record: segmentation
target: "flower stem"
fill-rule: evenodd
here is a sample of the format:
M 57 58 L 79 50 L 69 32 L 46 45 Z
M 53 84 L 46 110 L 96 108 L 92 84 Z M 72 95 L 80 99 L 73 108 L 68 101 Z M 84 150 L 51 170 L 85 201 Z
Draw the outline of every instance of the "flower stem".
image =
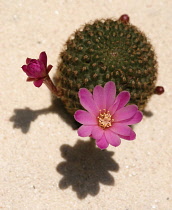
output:
M 50 75 L 47 75 L 44 80 L 43 83 L 44 81 L 44 83 L 52 93 L 53 94 L 58 97 L 60 97 L 62 94 L 61 90 L 57 90 L 56 86 L 54 85 L 50 77 L 48 76 Z

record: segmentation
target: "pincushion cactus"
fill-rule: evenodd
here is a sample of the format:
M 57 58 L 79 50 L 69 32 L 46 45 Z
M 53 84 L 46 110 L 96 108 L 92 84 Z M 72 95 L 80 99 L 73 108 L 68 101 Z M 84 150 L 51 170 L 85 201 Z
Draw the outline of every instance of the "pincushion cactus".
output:
M 106 82 L 111 81 L 115 82 L 117 89 L 117 94 L 122 91 L 129 91 L 131 96 L 130 104 L 136 104 L 140 110 L 144 109 L 150 97 L 154 92 L 157 78 L 157 63 L 155 54 L 151 44 L 143 32 L 142 32 L 135 26 L 129 23 L 129 17 L 123 15 L 117 20 L 111 19 L 101 20 L 97 20 L 91 23 L 85 25 L 74 33 L 71 36 L 66 43 L 65 48 L 60 55 L 61 59 L 56 73 L 57 89 L 61 89 L 62 93 L 61 99 L 69 113 L 74 114 L 75 111 L 81 108 L 79 101 L 78 94 L 79 89 L 82 87 L 86 88 L 92 92 L 93 88 L 97 85 L 104 86 Z
M 35 86 L 39 87 L 44 83 L 55 96 L 61 99 L 68 112 L 74 115 L 75 120 L 83 124 L 78 130 L 78 135 L 82 137 L 90 136 L 92 138 L 96 139 L 96 145 L 101 149 L 107 148 L 109 144 L 116 147 L 121 143 L 121 138 L 128 140 L 134 140 L 136 135 L 130 126 L 141 121 L 143 116 L 141 111 L 143 110 L 152 94 L 162 94 L 165 89 L 161 86 L 155 86 L 157 78 L 157 63 L 155 54 L 152 46 L 144 34 L 136 27 L 129 23 L 129 19 L 128 15 L 123 15 L 117 20 L 110 19 L 102 20 L 97 20 L 92 23 L 87 24 L 75 32 L 68 40 L 60 56 L 61 60 L 57 69 L 55 76 L 55 80 L 56 84 L 54 85 L 49 75 L 52 65 L 47 65 L 47 56 L 45 52 L 40 53 L 39 59 L 26 58 L 26 64 L 22 66 L 23 71 L 29 76 L 27 81 L 33 81 Z M 86 110 L 79 110 L 83 108 Z

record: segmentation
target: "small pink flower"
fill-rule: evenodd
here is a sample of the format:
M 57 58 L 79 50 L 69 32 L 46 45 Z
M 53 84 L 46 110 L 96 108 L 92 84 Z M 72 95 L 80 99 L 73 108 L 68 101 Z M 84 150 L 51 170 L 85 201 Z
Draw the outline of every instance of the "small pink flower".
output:
M 110 81 L 105 84 L 104 88 L 98 85 L 94 89 L 92 94 L 85 88 L 81 88 L 78 93 L 81 105 L 88 111 L 81 110 L 77 110 L 74 115 L 75 120 L 82 124 L 83 124 L 78 130 L 78 136 L 85 137 L 89 136 L 96 139 L 96 145 L 101 149 L 107 148 L 109 144 L 113 146 L 119 146 L 121 142 L 120 138 L 128 140 L 134 140 L 136 136 L 135 132 L 129 126 L 141 121 L 143 116 L 136 105 L 130 105 L 124 106 L 130 101 L 130 95 L 128 91 L 121 91 L 116 97 L 116 87 L 114 82 Z
M 47 68 L 47 56 L 45 52 L 41 52 L 39 58 L 40 59 L 33 59 L 27 58 L 26 61 L 26 65 L 24 65 L 21 67 L 23 70 L 27 75 L 28 76 L 27 81 L 33 81 L 35 86 L 38 87 L 40 87 L 45 79 L 52 68 L 54 66 L 50 65 L 49 64 Z

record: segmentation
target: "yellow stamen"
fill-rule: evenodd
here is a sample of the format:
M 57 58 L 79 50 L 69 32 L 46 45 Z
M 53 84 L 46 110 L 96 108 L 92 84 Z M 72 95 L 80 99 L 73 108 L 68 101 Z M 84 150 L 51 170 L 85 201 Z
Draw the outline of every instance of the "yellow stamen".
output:
M 114 119 L 112 119 L 112 116 L 109 111 L 106 111 L 106 109 L 102 109 L 104 110 L 99 110 L 99 112 L 100 112 L 98 117 L 96 118 L 98 118 L 98 122 L 99 126 L 103 128 L 104 129 L 112 126 L 112 122 L 114 122 Z

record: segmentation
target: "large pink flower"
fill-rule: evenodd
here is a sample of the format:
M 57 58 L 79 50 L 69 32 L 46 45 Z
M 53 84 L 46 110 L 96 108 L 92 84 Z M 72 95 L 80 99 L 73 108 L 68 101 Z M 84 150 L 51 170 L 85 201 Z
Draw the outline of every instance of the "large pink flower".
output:
M 40 87 L 42 84 L 45 78 L 48 74 L 51 69 L 52 69 L 52 65 L 48 65 L 48 68 L 47 65 L 47 56 L 45 52 L 41 52 L 39 56 L 39 59 L 35 59 L 27 58 L 26 61 L 26 65 L 24 65 L 21 67 L 23 70 L 27 75 L 28 76 L 27 81 L 33 81 L 35 86 L 38 87 Z
M 92 94 L 85 88 L 81 88 L 79 91 L 79 97 L 81 105 L 88 111 L 80 110 L 76 111 L 74 115 L 75 120 L 82 124 L 83 124 L 78 130 L 78 136 L 85 137 L 89 136 L 96 139 L 96 143 L 99 148 L 103 149 L 107 148 L 109 144 L 113 146 L 119 146 L 121 142 L 120 138 L 128 140 L 134 140 L 136 136 L 135 132 L 131 129 L 130 125 L 137 123 L 141 121 L 143 116 L 136 105 L 130 105 L 124 106 L 130 101 L 130 95 L 128 91 L 121 91 L 116 97 L 116 87 L 114 82 L 110 81 L 105 84 L 104 88 L 99 85 L 95 87 Z

